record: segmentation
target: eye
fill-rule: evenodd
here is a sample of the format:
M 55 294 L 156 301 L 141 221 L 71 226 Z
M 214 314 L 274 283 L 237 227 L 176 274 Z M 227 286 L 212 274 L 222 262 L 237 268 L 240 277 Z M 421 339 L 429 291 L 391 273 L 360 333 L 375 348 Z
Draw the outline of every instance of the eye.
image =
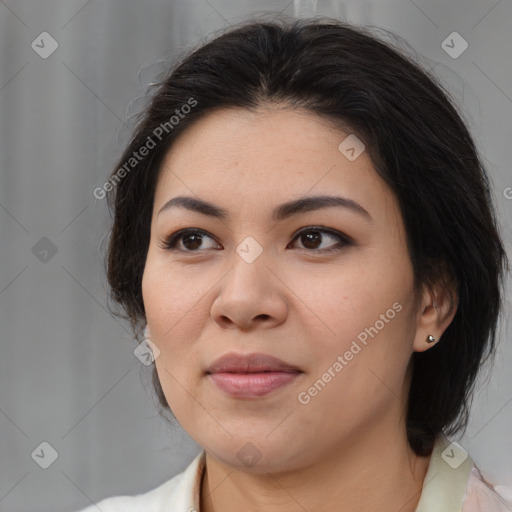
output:
M 308 252 L 321 253 L 330 253 L 338 251 L 344 247 L 352 244 L 352 240 L 347 236 L 337 231 L 321 227 L 316 227 L 312 226 L 304 229 L 295 235 L 292 241 L 300 240 L 304 247 Z M 201 247 L 204 238 L 208 238 L 214 240 L 212 236 L 200 229 L 187 228 L 178 231 L 170 235 L 160 246 L 163 249 L 171 251 L 173 250 L 185 252 L 196 252 L 200 250 L 208 249 L 208 247 Z M 326 235 L 330 238 L 338 241 L 332 247 L 322 248 L 317 247 L 323 240 Z M 182 243 L 182 247 L 178 247 L 180 240 Z
M 309 227 L 299 232 L 294 238 L 293 240 L 300 240 L 304 247 L 310 250 L 307 252 L 329 253 L 336 252 L 342 249 L 346 246 L 352 244 L 352 240 L 347 236 L 337 231 L 320 227 Z M 327 234 L 327 237 L 338 241 L 339 242 L 327 248 L 317 248 Z
M 176 250 L 184 252 L 195 252 L 199 249 L 205 249 L 205 247 L 200 248 L 204 237 L 213 239 L 209 234 L 202 230 L 190 228 L 179 230 L 168 237 L 160 247 L 166 250 Z M 181 240 L 185 249 L 180 247 L 176 248 L 177 243 Z

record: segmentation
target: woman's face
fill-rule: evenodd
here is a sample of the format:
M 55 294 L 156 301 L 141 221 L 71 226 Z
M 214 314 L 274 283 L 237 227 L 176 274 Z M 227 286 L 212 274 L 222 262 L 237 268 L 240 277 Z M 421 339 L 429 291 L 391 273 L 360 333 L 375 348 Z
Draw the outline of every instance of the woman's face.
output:
M 415 342 L 429 333 L 420 332 L 413 294 L 413 273 L 406 246 L 406 235 L 396 199 L 372 166 L 368 153 L 354 143 L 353 136 L 339 147 L 349 134 L 340 132 L 315 115 L 299 110 L 260 110 L 256 113 L 232 108 L 207 115 L 182 134 L 165 157 L 156 189 L 149 247 L 142 283 L 143 299 L 152 341 L 161 351 L 155 362 L 162 388 L 175 417 L 195 441 L 224 463 L 253 472 L 301 467 L 356 444 L 364 436 L 395 436 L 398 428 L 405 429 L 402 418 L 408 386 L 406 371 Z M 327 207 L 279 208 L 283 204 L 322 196 L 346 198 Z M 262 356 L 214 365 L 218 358 L 227 354 L 265 354 L 279 359 L 290 367 L 271 366 Z M 164 207 L 169 200 L 182 195 L 215 205 L 202 213 L 179 205 Z M 174 233 L 185 228 L 195 231 L 175 239 L 173 248 L 165 248 L 166 240 Z M 217 210 L 225 212 L 224 219 L 212 214 Z

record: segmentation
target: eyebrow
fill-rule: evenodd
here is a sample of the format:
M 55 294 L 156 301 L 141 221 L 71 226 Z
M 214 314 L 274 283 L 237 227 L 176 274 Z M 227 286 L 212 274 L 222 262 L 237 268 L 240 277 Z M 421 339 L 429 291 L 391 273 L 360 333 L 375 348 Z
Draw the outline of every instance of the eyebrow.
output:
M 289 201 L 275 207 L 272 213 L 272 221 L 281 221 L 298 214 L 317 210 L 330 207 L 341 207 L 352 211 L 366 218 L 367 221 L 373 221 L 372 217 L 365 208 L 355 201 L 346 197 L 325 195 L 307 197 Z M 196 212 L 222 220 L 226 220 L 229 216 L 228 211 L 222 208 L 204 200 L 188 196 L 177 196 L 166 202 L 159 211 L 158 215 L 164 211 L 174 207 L 181 207 L 191 211 Z

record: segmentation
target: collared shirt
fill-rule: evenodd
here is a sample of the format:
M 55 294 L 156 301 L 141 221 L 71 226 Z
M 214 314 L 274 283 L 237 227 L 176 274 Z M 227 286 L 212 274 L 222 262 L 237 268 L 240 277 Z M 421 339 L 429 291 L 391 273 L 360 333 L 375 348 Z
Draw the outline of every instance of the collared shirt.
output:
M 453 443 L 442 433 L 436 441 L 430 460 L 416 512 L 512 512 L 512 503 L 506 501 L 484 478 L 469 455 L 457 443 Z M 200 512 L 200 499 L 201 483 L 205 468 L 205 453 L 203 449 L 194 459 L 185 470 L 158 487 L 145 493 L 132 496 L 115 496 L 107 498 L 78 512 L 152 512 Z M 511 491 L 508 487 L 503 489 Z

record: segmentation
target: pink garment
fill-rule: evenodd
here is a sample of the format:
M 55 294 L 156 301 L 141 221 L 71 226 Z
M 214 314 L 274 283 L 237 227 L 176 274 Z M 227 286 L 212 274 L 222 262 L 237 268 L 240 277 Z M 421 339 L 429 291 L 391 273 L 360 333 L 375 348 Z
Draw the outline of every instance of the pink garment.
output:
M 436 440 L 424 480 L 422 493 L 415 512 L 512 512 L 512 504 L 505 500 L 490 483 L 486 481 L 470 456 L 458 443 L 452 441 L 442 433 Z
M 512 505 L 506 502 L 504 498 L 498 494 L 495 488 L 485 480 L 476 466 L 473 466 L 470 472 L 466 494 L 463 504 L 463 512 L 508 512 L 512 511 Z

